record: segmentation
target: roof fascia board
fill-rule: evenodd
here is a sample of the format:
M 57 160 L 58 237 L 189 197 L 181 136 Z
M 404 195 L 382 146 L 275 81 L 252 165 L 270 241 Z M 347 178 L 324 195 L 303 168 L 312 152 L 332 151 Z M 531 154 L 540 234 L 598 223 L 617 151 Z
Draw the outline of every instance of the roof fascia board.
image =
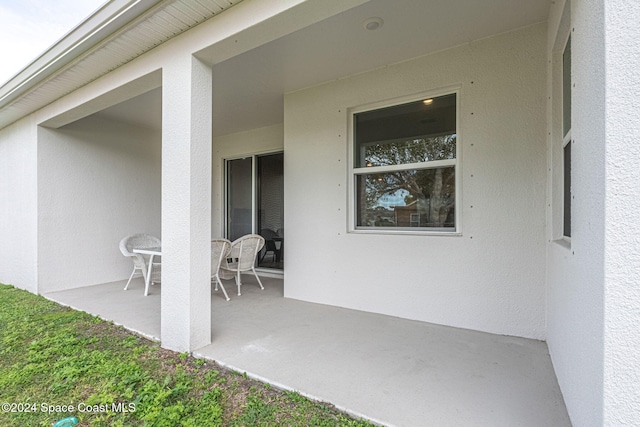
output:
M 85 20 L 73 29 L 12 78 L 0 87 L 0 109 L 28 91 L 41 82 L 111 35 L 159 2 L 159 0 L 110 0 Z

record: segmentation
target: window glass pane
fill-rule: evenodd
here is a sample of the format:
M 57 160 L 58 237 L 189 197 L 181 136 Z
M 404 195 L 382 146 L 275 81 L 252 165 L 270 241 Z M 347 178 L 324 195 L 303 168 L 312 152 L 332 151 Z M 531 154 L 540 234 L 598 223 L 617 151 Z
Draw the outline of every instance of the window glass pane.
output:
M 364 167 L 408 164 L 455 158 L 456 154 L 456 94 L 451 94 L 396 106 L 354 114 L 355 140 L 355 167 Z
M 563 53 L 563 136 L 566 136 L 571 127 L 571 41 L 570 37 Z
M 563 150 L 564 154 L 564 199 L 563 222 L 563 235 L 567 237 L 571 237 L 571 145 L 571 141 L 569 141 Z
M 456 134 L 450 134 L 441 136 L 429 137 L 428 136 L 369 144 L 361 147 L 362 157 L 364 164 L 359 166 L 362 167 L 397 165 L 431 161 L 436 160 L 454 159 L 456 154 Z
M 258 201 L 257 230 L 260 235 L 265 238 L 265 245 L 258 255 L 258 267 L 284 269 L 284 191 L 283 168 L 283 153 L 257 157 Z
M 227 220 L 227 238 L 232 241 L 244 235 L 252 233 L 252 158 L 232 160 L 227 162 L 227 183 L 228 187 Z
M 426 228 L 455 228 L 455 167 L 442 167 L 444 168 L 416 169 L 383 173 L 358 175 L 356 184 L 358 201 L 357 226 L 366 227 L 405 228 L 417 227 Z

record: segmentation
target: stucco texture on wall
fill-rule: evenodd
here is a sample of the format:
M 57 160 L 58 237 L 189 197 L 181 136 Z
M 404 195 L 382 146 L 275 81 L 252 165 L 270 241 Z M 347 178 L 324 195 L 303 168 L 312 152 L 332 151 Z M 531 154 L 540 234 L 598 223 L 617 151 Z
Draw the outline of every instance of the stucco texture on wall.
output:
M 10 284 L 37 293 L 37 166 L 36 162 L 37 146 L 35 127 L 32 119 L 27 118 L 0 131 L 0 168 L 2 175 L 0 182 L 0 197 L 3 202 L 0 208 L 0 264 L 0 283 Z
M 41 293 L 126 279 L 131 272 L 132 265 L 130 260 L 122 256 L 118 247 L 120 239 L 131 234 L 144 232 L 160 236 L 160 200 L 161 192 L 160 137 L 159 132 L 93 116 L 58 129 L 39 128 L 38 227 L 39 277 Z
M 640 202 L 640 169 L 638 165 L 640 158 L 640 109 L 637 102 L 640 97 L 640 52 L 638 48 L 640 37 L 640 3 L 632 0 L 615 0 L 604 2 L 606 67 L 606 204 L 605 215 L 607 227 L 605 237 L 605 320 L 604 425 L 640 425 L 640 327 Z
M 285 214 L 287 230 L 287 268 L 285 272 L 285 296 L 293 298 L 482 331 L 540 339 L 545 338 L 545 106 L 545 25 L 541 24 L 297 92 L 285 95 Z M 461 178 L 461 236 L 446 236 L 363 234 L 348 232 L 348 160 L 351 141 L 347 133 L 349 109 L 372 103 L 455 86 L 460 90 L 459 138 L 462 148 L 459 163 Z
M 558 380 L 573 424 L 577 426 L 602 425 L 603 407 L 603 357 L 604 231 L 605 227 L 604 206 L 604 149 L 605 125 L 603 103 L 592 100 L 605 98 L 603 15 L 602 1 L 578 1 L 558 2 L 551 7 L 551 22 L 557 22 L 549 28 L 550 58 L 553 63 L 552 96 L 549 149 L 550 155 L 550 207 L 554 220 L 550 222 L 547 265 L 548 305 L 548 345 Z M 571 135 L 571 242 L 562 240 L 562 146 L 563 142 L 562 117 L 561 55 L 569 34 L 571 35 L 572 88 Z

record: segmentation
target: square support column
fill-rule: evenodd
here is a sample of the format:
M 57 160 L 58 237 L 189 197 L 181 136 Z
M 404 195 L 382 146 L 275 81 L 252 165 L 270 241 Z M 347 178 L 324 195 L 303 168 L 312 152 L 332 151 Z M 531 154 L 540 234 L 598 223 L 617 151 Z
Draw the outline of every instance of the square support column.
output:
M 162 180 L 162 251 L 161 341 L 164 348 L 182 352 L 196 349 L 211 343 L 211 275 L 210 244 L 211 235 L 212 75 L 211 68 L 190 55 L 179 58 L 175 58 L 163 69 Z

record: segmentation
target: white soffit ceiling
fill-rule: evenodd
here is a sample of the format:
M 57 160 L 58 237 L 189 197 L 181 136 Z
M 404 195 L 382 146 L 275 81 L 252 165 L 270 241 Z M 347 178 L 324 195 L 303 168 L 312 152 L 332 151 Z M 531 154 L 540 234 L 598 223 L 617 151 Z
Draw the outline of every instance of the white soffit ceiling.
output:
M 373 0 L 366 3 L 213 66 L 213 135 L 218 136 L 276 124 L 283 122 L 283 94 L 448 48 L 547 20 L 550 0 Z M 114 120 L 161 128 L 161 95 L 157 93 L 152 104 L 150 97 L 138 97 L 98 113 Z M 381 17 L 385 23 L 377 31 L 366 31 L 362 25 L 366 18 Z M 213 64 L 215 58 L 203 58 Z
M 213 66 L 214 86 L 214 135 L 223 135 L 283 122 L 283 94 L 322 83 L 545 21 L 552 0 L 373 0 Z M 0 128 L 72 91 L 120 66 L 161 43 L 241 1 L 237 0 L 177 0 L 162 2 L 117 34 L 24 97 L 0 110 Z M 109 118 L 160 128 L 161 94 L 156 90 L 153 96 L 135 98 L 103 111 Z M 363 29 L 363 21 L 371 17 L 381 17 L 385 22 L 376 32 Z
M 283 94 L 358 73 L 527 26 L 547 20 L 551 0 L 374 0 L 218 64 L 213 67 L 214 85 L 214 134 L 221 135 L 283 122 Z M 365 30 L 362 23 L 370 17 L 380 17 L 384 21 L 382 27 L 374 31 Z
M 46 73 L 39 82 L 23 96 L 19 96 L 12 100 L 10 94 L 5 94 L 4 99 L 0 99 L 0 128 L 1 128 L 75 90 L 128 62 L 147 51 L 229 8 L 243 0 L 172 0 L 156 2 L 147 0 L 146 3 L 159 3 L 136 17 L 128 17 L 129 21 L 121 24 L 127 27 L 105 38 L 94 47 L 79 56 L 49 78 Z

